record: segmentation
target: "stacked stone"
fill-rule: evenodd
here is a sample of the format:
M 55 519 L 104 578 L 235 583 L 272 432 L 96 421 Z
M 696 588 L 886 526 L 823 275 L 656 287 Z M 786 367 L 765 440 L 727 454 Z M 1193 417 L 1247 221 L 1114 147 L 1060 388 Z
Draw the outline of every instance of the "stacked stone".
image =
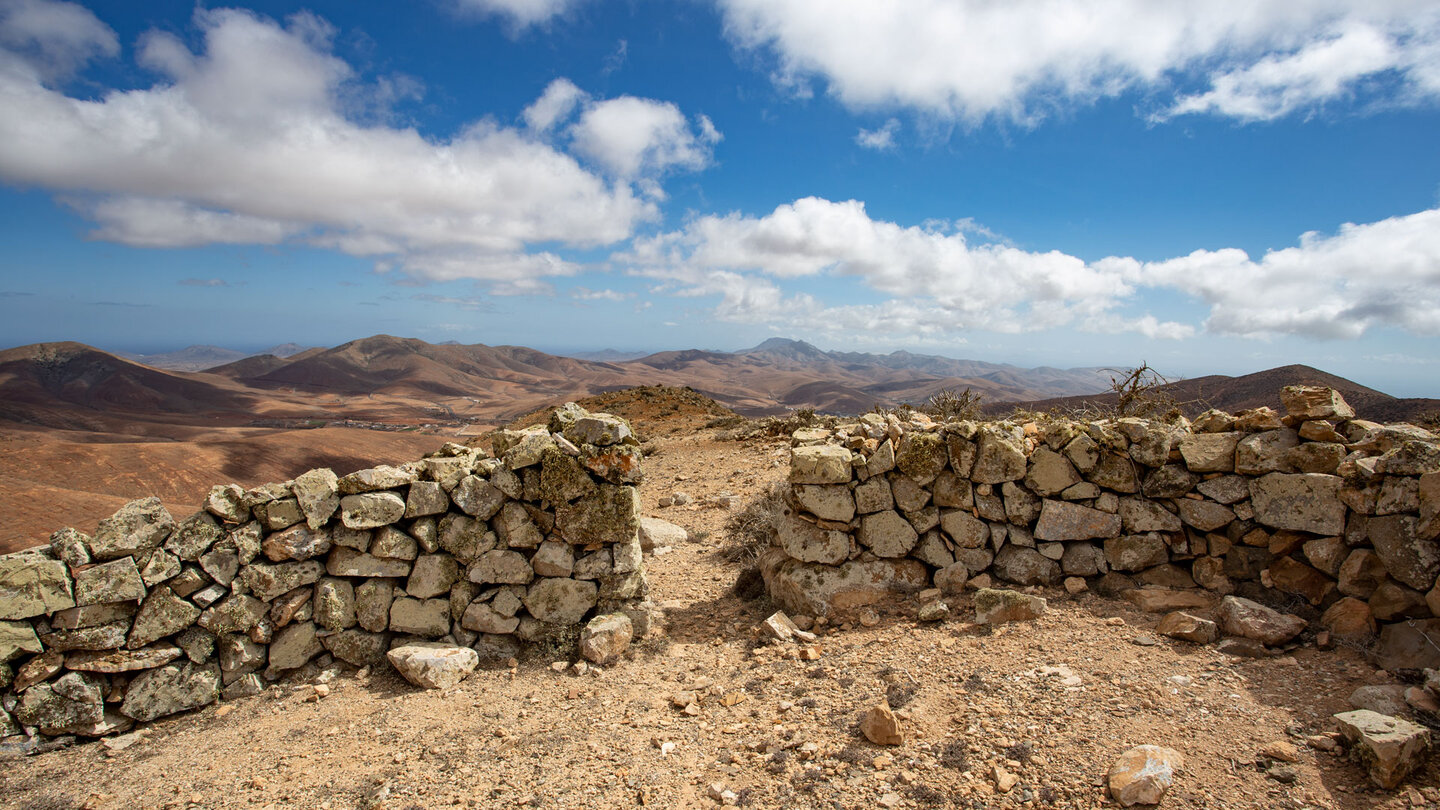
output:
M 917 413 L 905 421 L 872 413 L 834 431 L 808 430 L 795 434 L 786 504 L 777 522 L 777 545 L 761 558 L 769 593 L 790 613 L 825 617 L 877 601 L 888 591 L 936 587 L 954 593 L 979 574 L 1019 585 L 1055 585 L 1064 577 L 1105 577 L 1133 587 L 1203 588 L 1220 595 L 1272 588 L 1306 599 L 1339 635 L 1374 633 L 1376 621 L 1440 616 L 1440 446 L 1434 433 L 1409 425 L 1383 425 L 1358 419 L 1337 391 L 1296 385 L 1281 392 L 1285 415 L 1264 407 L 1231 415 L 1214 410 L 1174 423 L 1139 419 L 935 424 Z
M 93 537 L 68 528 L 54 534 L 50 545 L 0 558 L 0 738 L 28 732 L 98 736 L 122 731 L 132 724 L 249 693 L 326 653 L 356 666 L 379 665 L 391 648 L 425 639 L 473 647 L 482 660 L 505 661 L 519 653 L 523 642 L 573 643 L 588 618 L 625 612 L 640 635 L 647 625 L 641 603 L 648 589 L 640 549 L 637 485 L 642 475 L 639 445 L 626 421 L 566 404 L 542 427 L 495 433 L 494 455 L 451 443 L 432 456 L 400 467 L 383 466 L 338 477 L 326 468 L 246 491 L 233 484 L 213 488 L 203 511 L 177 523 L 156 498 L 134 501 L 100 524 Z

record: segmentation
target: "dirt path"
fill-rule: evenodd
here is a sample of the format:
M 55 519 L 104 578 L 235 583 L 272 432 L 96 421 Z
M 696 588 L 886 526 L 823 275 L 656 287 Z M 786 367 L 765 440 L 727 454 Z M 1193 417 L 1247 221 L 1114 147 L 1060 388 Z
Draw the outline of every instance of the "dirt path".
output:
M 710 431 L 653 436 L 658 453 L 647 460 L 644 511 L 685 526 L 697 540 L 648 559 L 653 597 L 665 607 L 665 627 L 611 669 L 557 672 L 543 659 L 526 661 L 514 670 L 479 672 L 449 692 L 418 692 L 388 672 L 361 679 L 351 670 L 301 672 L 263 695 L 154 723 L 148 736 L 121 752 L 97 743 L 6 763 L 0 774 L 0 806 L 23 808 L 175 808 L 718 807 L 713 792 L 750 807 L 1092 808 L 1110 806 L 1100 779 L 1119 752 L 1151 742 L 1180 750 L 1188 761 L 1163 808 L 1398 808 L 1440 806 L 1440 773 L 1433 765 L 1395 794 L 1371 791 L 1357 765 L 1305 742 L 1325 730 L 1352 690 L 1378 677 L 1354 651 L 1305 649 L 1266 662 L 1228 658 L 1208 648 L 1153 638 L 1157 618 L 1114 600 L 1049 591 L 1051 610 L 1037 622 L 988 630 L 966 622 L 968 603 L 954 604 L 956 620 L 919 626 L 910 604 L 879 611 L 879 623 L 821 637 L 819 660 L 799 661 L 793 647 L 764 644 L 757 628 L 769 609 L 730 594 L 736 570 L 718 558 L 727 509 L 708 506 L 718 495 L 751 493 L 784 475 L 784 444 L 715 442 Z M 883 699 L 898 709 L 907 738 L 898 748 L 873 746 L 857 731 L 860 712 Z M 1259 753 L 1278 741 L 1294 745 L 1298 762 L 1273 764 Z M 657 501 L 680 490 L 692 503 L 660 509 Z M 996 788 L 996 768 L 1019 778 L 1005 793 Z M 327 679 L 328 696 L 317 697 L 313 683 Z

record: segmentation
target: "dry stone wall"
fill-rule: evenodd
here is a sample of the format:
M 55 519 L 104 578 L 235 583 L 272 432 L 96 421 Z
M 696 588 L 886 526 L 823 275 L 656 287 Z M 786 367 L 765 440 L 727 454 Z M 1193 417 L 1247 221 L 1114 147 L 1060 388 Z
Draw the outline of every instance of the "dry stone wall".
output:
M 41 734 L 99 736 L 226 697 L 257 693 L 270 681 L 325 655 L 359 666 L 384 664 L 390 649 L 435 640 L 473 649 L 480 661 L 507 662 L 527 641 L 570 646 L 587 623 L 627 624 L 625 637 L 645 634 L 647 583 L 640 549 L 637 485 L 643 475 L 639 445 L 625 420 L 566 405 L 544 427 L 496 433 L 493 458 L 481 450 L 450 444 L 433 456 L 398 467 L 378 467 L 339 477 L 327 469 L 313 470 L 284 483 L 244 490 L 233 484 L 213 488 L 202 511 L 177 522 L 155 497 L 130 503 L 88 535 L 69 528 L 55 533 L 49 546 L 0 557 L 0 742 Z
M 1021 585 L 1095 586 L 1127 595 L 1146 609 L 1201 607 L 1226 594 L 1305 604 L 1336 637 L 1368 637 L 1380 630 L 1398 637 L 1424 632 L 1440 640 L 1440 446 L 1434 433 L 1409 425 L 1383 425 L 1355 418 L 1353 410 L 1332 389 L 1297 386 L 1282 391 L 1284 415 L 1266 407 L 1233 415 L 1211 410 L 1189 423 L 1133 419 L 935 424 L 922 415 L 866 415 L 850 426 L 796 432 L 783 513 L 777 519 L 777 545 L 762 556 L 761 567 L 771 597 L 793 615 L 848 618 L 892 592 L 936 588 L 949 594 L 996 580 Z

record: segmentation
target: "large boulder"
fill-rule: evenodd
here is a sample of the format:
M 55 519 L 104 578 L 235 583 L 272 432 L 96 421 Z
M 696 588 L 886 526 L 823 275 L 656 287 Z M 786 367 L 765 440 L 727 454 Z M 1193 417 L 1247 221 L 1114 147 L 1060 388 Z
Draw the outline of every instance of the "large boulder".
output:
M 1140 745 L 1125 751 L 1112 765 L 1107 775 L 1107 784 L 1110 795 L 1122 807 L 1159 804 L 1173 783 L 1174 777 L 1184 766 L 1183 755 L 1171 749 L 1152 745 Z
M 408 681 L 418 687 L 429 689 L 448 689 L 458 684 L 479 666 L 479 657 L 475 650 L 465 647 L 440 643 L 411 643 L 390 650 L 386 656 L 394 668 Z
M 835 566 L 806 563 L 791 558 L 779 549 L 771 549 L 761 556 L 761 570 L 768 592 L 780 607 L 792 615 L 831 616 L 848 616 L 863 607 L 881 602 L 897 592 L 923 589 L 929 585 L 929 572 L 923 562 L 910 558 L 848 561 Z
M 1372 781 L 1380 787 L 1388 790 L 1396 787 L 1411 773 L 1423 765 L 1430 748 L 1430 732 L 1423 727 L 1399 718 L 1384 715 L 1368 710 L 1362 709 L 1333 715 L 1341 733 L 1349 743 L 1352 755 L 1364 765 Z
M 1223 632 L 1227 634 L 1252 639 L 1268 646 L 1279 645 L 1297 636 L 1306 626 L 1305 620 L 1296 616 L 1281 613 L 1250 600 L 1233 596 L 1225 596 L 1216 612 L 1216 620 Z

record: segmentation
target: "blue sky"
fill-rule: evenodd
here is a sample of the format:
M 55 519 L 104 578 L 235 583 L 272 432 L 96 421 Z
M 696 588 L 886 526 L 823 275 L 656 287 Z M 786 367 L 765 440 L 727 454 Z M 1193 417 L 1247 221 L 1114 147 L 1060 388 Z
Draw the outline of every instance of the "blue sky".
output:
M 924 352 L 1033 366 L 1152 365 L 1173 375 L 1249 372 L 1287 363 L 1310 364 L 1398 395 L 1440 396 L 1440 4 L 1407 0 L 1258 2 L 831 0 L 423 0 L 413 3 L 209 4 L 0 0 L 0 345 L 71 339 L 118 351 L 160 351 L 203 342 L 250 350 L 289 341 L 324 346 L 375 333 L 565 350 L 737 349 L 778 334 L 841 350 Z

